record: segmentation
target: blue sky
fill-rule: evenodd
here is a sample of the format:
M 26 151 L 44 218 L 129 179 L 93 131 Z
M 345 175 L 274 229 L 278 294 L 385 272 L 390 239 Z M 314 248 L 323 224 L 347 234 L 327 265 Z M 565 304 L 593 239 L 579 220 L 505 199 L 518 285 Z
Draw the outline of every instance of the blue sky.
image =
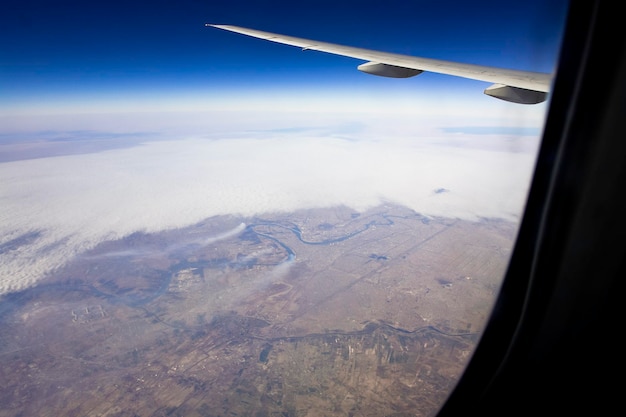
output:
M 248 95 L 279 94 L 307 97 L 328 94 L 424 94 L 482 92 L 486 84 L 427 73 L 411 80 L 392 80 L 366 75 L 357 71 L 358 60 L 296 49 L 205 27 L 205 22 L 238 25 L 337 43 L 427 57 L 547 72 L 552 71 L 562 25 L 565 2 L 533 0 L 518 3 L 486 1 L 363 1 L 355 2 L 327 1 L 300 1 L 287 7 L 283 1 L 186 1 L 157 0 L 148 2 L 100 1 L 9 0 L 4 2 L 0 22 L 0 110 L 24 109 L 63 105 L 69 108 L 123 101 L 143 103 L 169 99 L 183 100 L 244 98 Z

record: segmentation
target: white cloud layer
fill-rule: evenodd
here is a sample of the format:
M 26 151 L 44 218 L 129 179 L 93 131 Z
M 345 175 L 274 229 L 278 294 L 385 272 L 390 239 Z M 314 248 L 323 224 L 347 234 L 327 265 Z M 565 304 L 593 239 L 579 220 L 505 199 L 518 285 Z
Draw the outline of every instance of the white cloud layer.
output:
M 339 133 L 319 127 L 319 123 L 309 123 L 313 128 L 274 131 L 245 129 L 221 139 L 219 135 L 147 142 L 140 146 L 88 154 L 15 161 L 0 164 L 0 245 L 31 232 L 40 232 L 30 243 L 3 250 L 0 254 L 0 294 L 30 286 L 51 270 L 107 239 L 117 239 L 138 231 L 152 232 L 186 226 L 215 215 L 235 214 L 245 216 L 273 212 L 289 212 L 297 209 L 343 205 L 362 210 L 388 201 L 404 205 L 424 215 L 454 217 L 473 220 L 484 216 L 517 220 L 522 210 L 535 158 L 537 138 L 443 133 L 431 126 L 407 128 L 394 122 L 379 123 L 367 119 L 361 124 L 349 124 Z

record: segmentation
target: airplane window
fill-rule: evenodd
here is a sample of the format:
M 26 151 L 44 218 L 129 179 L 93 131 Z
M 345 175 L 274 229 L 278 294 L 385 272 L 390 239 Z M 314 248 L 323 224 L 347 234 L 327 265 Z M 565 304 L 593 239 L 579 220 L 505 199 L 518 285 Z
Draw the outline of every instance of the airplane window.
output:
M 328 1 L 304 1 L 292 10 L 275 1 L 216 4 L 194 1 L 137 3 L 9 0 L 1 17 L 0 112 L 0 416 L 35 415 L 152 416 L 434 415 L 459 380 L 492 310 L 516 237 L 538 149 L 567 6 L 566 1 L 528 1 L 494 5 L 490 2 L 359 2 L 359 6 Z

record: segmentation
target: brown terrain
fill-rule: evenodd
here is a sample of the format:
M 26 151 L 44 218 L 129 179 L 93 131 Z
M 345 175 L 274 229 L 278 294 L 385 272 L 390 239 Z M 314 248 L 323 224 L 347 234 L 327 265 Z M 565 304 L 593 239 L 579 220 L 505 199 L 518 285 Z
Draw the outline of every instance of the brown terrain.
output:
M 345 207 L 273 214 L 257 218 L 217 217 L 187 228 L 152 234 L 138 233 L 121 240 L 105 242 L 49 276 L 36 287 L 4 296 L 0 304 L 0 416 L 433 416 L 459 378 L 485 324 L 505 270 L 517 225 L 499 220 L 468 221 L 424 217 L 405 208 L 387 204 L 360 214 Z

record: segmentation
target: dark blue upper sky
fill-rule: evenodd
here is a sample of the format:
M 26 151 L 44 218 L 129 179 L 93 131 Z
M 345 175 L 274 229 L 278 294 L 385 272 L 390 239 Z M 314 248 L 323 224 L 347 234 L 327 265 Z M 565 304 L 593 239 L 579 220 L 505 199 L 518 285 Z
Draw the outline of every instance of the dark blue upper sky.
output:
M 302 52 L 294 48 L 205 27 L 205 22 L 237 25 L 325 41 L 426 57 L 547 72 L 552 71 L 566 5 L 564 1 L 527 0 L 515 5 L 510 1 L 433 1 L 363 0 L 356 2 L 302 0 L 287 6 L 281 1 L 154 0 L 149 2 L 62 0 L 6 0 L 0 17 L 0 108 L 87 95 L 92 100 L 118 95 L 149 94 L 220 94 L 258 88 L 296 91 L 300 88 L 332 89 L 335 85 L 347 90 L 370 85 L 374 88 L 390 81 L 362 74 L 355 70 L 360 61 L 314 52 Z M 416 80 L 404 81 L 404 87 L 419 82 L 435 88 L 442 79 L 430 74 L 430 81 Z M 463 82 L 445 76 L 447 85 Z

